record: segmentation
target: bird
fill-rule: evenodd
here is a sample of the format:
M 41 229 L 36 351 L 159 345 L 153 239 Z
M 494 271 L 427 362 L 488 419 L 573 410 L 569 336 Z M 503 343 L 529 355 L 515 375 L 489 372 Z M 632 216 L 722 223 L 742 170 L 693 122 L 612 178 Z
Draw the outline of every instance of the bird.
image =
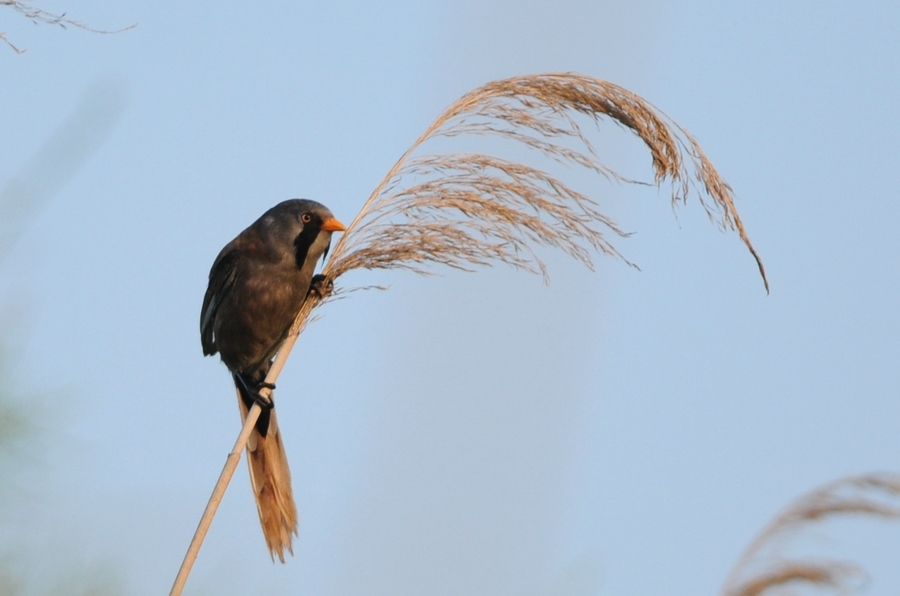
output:
M 211 268 L 200 316 L 201 345 L 205 356 L 218 354 L 231 373 L 239 396 L 238 402 L 243 421 L 255 401 L 262 406 L 262 412 L 247 444 L 248 468 L 263 532 L 272 560 L 276 556 L 284 563 L 284 551 L 292 552 L 292 538 L 299 530 L 286 455 L 275 415 L 273 399 L 259 394 L 262 388 L 275 389 L 265 379 L 274 357 L 286 338 L 297 314 L 311 291 L 317 291 L 324 278 L 314 274 L 317 261 L 326 258 L 333 233 L 346 231 L 346 227 L 322 204 L 308 199 L 290 199 L 275 205 L 239 234 L 220 251 Z

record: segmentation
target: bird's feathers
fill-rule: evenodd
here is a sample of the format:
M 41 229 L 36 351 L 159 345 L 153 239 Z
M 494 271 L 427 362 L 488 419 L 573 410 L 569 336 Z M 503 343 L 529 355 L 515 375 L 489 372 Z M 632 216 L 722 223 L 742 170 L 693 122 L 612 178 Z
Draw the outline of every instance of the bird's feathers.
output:
M 251 434 L 247 445 L 248 465 L 250 477 L 262 529 L 272 559 L 277 555 L 280 561 L 284 563 L 285 549 L 292 554 L 292 537 L 298 533 L 298 517 L 292 493 L 290 472 L 275 413 L 272 409 L 269 418 L 268 430 L 264 438 L 256 429 Z M 249 409 L 240 398 L 238 399 L 242 420 L 246 418 Z
M 228 294 L 234 283 L 235 275 L 235 264 L 236 256 L 234 251 L 226 247 L 218 256 L 211 269 L 209 277 L 209 284 L 205 294 L 201 311 L 201 318 L 200 325 L 202 346 L 204 355 L 214 355 L 217 351 L 214 333 L 214 320 L 222 297 Z

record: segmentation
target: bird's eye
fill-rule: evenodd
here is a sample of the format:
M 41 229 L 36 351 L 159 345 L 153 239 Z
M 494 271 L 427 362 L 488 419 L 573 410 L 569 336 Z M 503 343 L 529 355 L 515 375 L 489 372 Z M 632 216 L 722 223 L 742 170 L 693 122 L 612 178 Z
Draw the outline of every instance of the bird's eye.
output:
M 312 219 L 310 214 L 308 213 L 303 213 L 300 218 L 303 223 L 309 223 Z

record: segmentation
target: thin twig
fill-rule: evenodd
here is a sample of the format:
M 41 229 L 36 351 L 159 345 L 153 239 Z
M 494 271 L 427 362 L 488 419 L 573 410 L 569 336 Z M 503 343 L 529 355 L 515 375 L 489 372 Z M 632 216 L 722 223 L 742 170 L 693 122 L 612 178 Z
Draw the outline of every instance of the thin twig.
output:
M 115 30 L 96 29 L 82 22 L 69 18 L 66 13 L 56 14 L 31 5 L 30 0 L 0 0 L 0 6 L 6 6 L 11 8 L 36 24 L 40 23 L 59 26 L 64 29 L 71 26 L 91 32 L 105 35 L 123 32 L 137 27 L 137 23 Z M 21 54 L 27 51 L 14 45 L 6 36 L 4 32 L 0 32 L 0 41 L 5 43 L 16 52 Z

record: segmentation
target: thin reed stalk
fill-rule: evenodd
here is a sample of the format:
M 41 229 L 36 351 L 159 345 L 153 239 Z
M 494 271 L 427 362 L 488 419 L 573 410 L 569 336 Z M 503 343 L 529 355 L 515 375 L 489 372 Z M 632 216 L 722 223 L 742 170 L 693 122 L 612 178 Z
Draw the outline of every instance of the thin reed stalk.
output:
M 235 471 L 252 432 L 261 413 L 261 406 L 255 402 L 248 412 L 235 444 L 227 456 L 225 464 L 202 515 L 170 591 L 170 596 L 180 596 L 183 590 L 203 542 Z M 274 386 L 297 339 L 298 334 L 291 334 L 284 342 L 266 377 L 266 382 Z M 271 398 L 271 389 L 264 387 L 258 392 L 265 398 Z M 239 391 L 237 399 L 241 399 Z
M 214 488 L 176 577 L 170 592 L 170 596 L 180 596 L 186 583 L 193 565 L 227 488 L 240 460 L 243 451 L 261 413 L 261 407 L 257 404 L 253 404 L 247 415 L 240 433 L 233 448 L 226 458 L 226 462 Z

